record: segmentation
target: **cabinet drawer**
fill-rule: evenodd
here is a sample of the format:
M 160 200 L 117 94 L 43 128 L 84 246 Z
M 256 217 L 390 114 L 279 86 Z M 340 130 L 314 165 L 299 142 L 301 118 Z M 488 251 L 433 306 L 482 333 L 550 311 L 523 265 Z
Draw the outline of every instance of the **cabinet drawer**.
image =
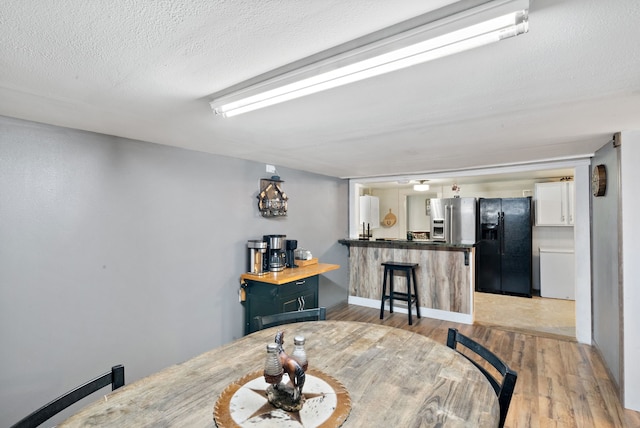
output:
M 295 294 L 304 293 L 308 291 L 313 289 L 317 290 L 318 284 L 318 276 L 310 277 L 278 286 L 278 295 L 282 297 L 287 296 L 291 294 Z

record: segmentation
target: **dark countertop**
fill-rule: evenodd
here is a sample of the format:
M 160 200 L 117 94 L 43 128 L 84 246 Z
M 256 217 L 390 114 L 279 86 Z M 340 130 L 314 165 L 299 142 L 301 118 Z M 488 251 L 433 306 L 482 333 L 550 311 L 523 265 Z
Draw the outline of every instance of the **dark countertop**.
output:
M 439 250 L 454 251 L 467 251 L 475 247 L 475 244 L 448 244 L 443 242 L 418 240 L 409 241 L 407 240 L 385 239 L 381 240 L 369 240 L 347 239 L 340 239 L 338 243 L 348 246 L 371 247 L 388 248 L 411 249 Z

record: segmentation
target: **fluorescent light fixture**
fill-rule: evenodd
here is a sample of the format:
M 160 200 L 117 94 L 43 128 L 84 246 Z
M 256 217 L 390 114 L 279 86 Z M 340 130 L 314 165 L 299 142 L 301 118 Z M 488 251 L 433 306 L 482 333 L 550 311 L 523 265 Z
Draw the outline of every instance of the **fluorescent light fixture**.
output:
M 528 0 L 463 0 L 453 4 L 293 63 L 234 86 L 212 96 L 211 106 L 215 113 L 226 117 L 230 117 L 371 77 L 394 71 L 417 64 L 478 47 L 528 32 Z
M 430 187 L 429 184 L 426 184 L 423 182 L 427 180 L 420 180 L 419 184 L 414 184 L 413 189 L 415 191 L 428 191 Z

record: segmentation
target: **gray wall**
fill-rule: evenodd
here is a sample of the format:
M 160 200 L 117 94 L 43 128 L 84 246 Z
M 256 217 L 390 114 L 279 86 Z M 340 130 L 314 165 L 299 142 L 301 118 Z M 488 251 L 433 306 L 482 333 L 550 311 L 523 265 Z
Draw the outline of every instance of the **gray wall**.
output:
M 625 407 L 640 412 L 640 366 L 637 361 L 640 354 L 640 288 L 640 265 L 637 260 L 640 249 L 640 223 L 637 216 L 640 211 L 640 202 L 638 196 L 638 188 L 640 181 L 640 130 L 621 132 L 620 176 L 622 208 L 622 236 L 621 240 L 622 254 L 621 267 L 623 282 L 620 299 L 623 305 L 623 345 L 621 350 L 623 366 L 623 402 Z
M 592 166 L 604 164 L 607 171 L 607 187 L 605 197 L 592 197 L 592 244 L 593 298 L 593 343 L 600 351 L 611 374 L 619 386 L 621 379 L 621 366 L 620 362 L 622 322 L 620 309 L 621 305 L 619 289 L 619 270 L 620 262 L 618 250 L 620 246 L 618 231 L 622 229 L 619 220 L 619 155 L 619 150 L 613 147 L 613 143 L 609 143 L 597 151 L 592 161 Z
M 239 275 L 246 270 L 246 241 L 267 234 L 286 234 L 325 262 L 341 264 L 342 268 L 320 277 L 320 305 L 330 306 L 347 299 L 348 279 L 347 250 L 336 241 L 348 235 L 348 186 L 346 181 L 278 167 L 289 199 L 289 216 L 278 220 L 261 218 L 257 212 L 258 179 L 267 177 L 264 164 L 199 153 L 164 146 L 0 117 L 0 426 L 7 426 L 52 398 L 116 364 L 125 364 L 127 383 L 242 336 L 243 307 L 238 302 Z

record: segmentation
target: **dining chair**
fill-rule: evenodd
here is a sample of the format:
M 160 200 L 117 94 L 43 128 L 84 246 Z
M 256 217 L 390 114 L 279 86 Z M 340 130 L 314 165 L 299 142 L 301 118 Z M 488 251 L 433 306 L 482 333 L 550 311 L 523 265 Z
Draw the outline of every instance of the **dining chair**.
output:
M 500 413 L 499 428 L 503 427 L 514 390 L 517 379 L 517 373 L 508 367 L 508 365 L 482 345 L 458 332 L 458 330 L 453 328 L 449 328 L 447 342 L 447 346 L 457 351 L 475 365 L 485 376 L 489 381 L 497 395 L 500 409 Z M 501 379 L 494 376 L 481 364 L 470 356 L 462 352 L 457 348 L 457 344 L 460 344 L 487 362 L 497 370 L 501 374 Z
M 32 428 L 40 425 L 58 413 L 85 397 L 108 385 L 112 384 L 112 390 L 115 390 L 123 386 L 125 382 L 124 377 L 124 368 L 121 364 L 113 367 L 110 371 L 99 376 L 85 383 L 66 393 L 33 412 L 12 426 L 11 428 Z
M 326 307 L 321 307 L 319 308 L 307 309 L 298 311 L 294 311 L 262 316 L 256 316 L 255 318 L 258 331 L 259 330 L 275 326 L 297 322 L 309 321 L 326 320 Z

